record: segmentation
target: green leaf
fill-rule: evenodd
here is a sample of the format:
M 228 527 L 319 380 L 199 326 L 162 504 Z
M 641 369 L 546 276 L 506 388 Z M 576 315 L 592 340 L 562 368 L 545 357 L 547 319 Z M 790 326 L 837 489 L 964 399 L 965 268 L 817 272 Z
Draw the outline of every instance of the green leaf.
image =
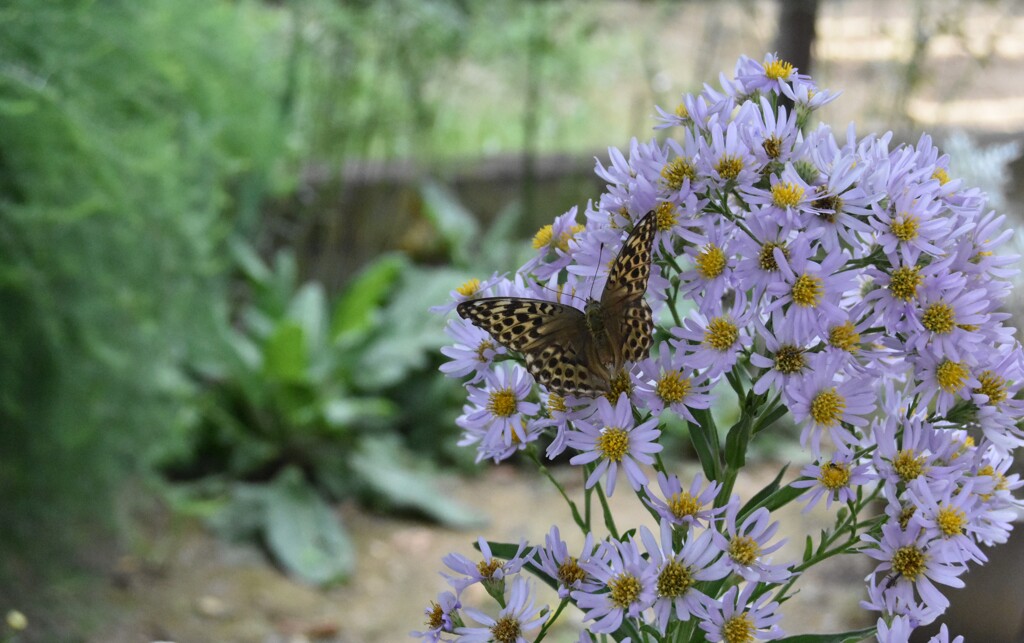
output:
M 289 303 L 287 317 L 298 324 L 302 329 L 307 343 L 306 351 L 314 350 L 323 345 L 326 317 L 326 297 L 322 285 L 317 282 L 308 282 L 302 286 Z
M 297 468 L 290 467 L 279 474 L 267 489 L 264 534 L 267 546 L 276 560 L 289 572 L 306 582 L 322 586 L 339 582 L 347 578 L 354 568 L 355 558 L 353 546 L 342 528 L 339 518 L 307 482 Z
M 392 293 L 397 281 L 408 267 L 408 260 L 402 254 L 391 254 L 380 257 L 367 267 L 348 284 L 336 302 L 331 322 L 331 336 L 336 340 L 344 335 L 361 333 L 371 328 L 376 320 L 379 308 L 388 296 Z
M 429 475 L 414 468 L 413 456 L 405 451 L 397 440 L 387 437 L 374 437 L 363 440 L 358 451 L 350 460 L 351 467 L 368 489 L 394 507 L 416 510 L 446 525 L 462 528 L 478 527 L 485 523 L 482 517 L 468 508 L 456 502 L 438 490 Z
M 759 506 L 767 508 L 769 511 L 773 511 L 787 504 L 798 497 L 807 490 L 787 485 L 769 495 Z M 760 507 L 751 507 L 751 512 Z
M 229 251 L 236 264 L 247 279 L 256 284 L 267 284 L 271 277 L 271 271 L 251 245 L 243 239 L 235 237 L 229 240 Z
M 423 201 L 424 213 L 434 226 L 450 251 L 454 262 L 458 264 L 466 264 L 468 257 L 468 250 L 472 241 L 478 234 L 479 226 L 475 218 L 458 200 L 454 193 L 442 184 L 428 180 L 421 185 L 420 192 Z
M 864 629 L 831 634 L 809 634 L 797 635 L 780 639 L 776 639 L 774 643 L 850 643 L 862 641 L 876 634 L 876 627 L 869 627 Z
M 397 412 L 396 406 L 386 398 L 372 397 L 368 398 L 348 398 L 334 399 L 325 403 L 323 409 L 324 419 L 328 426 L 335 428 L 347 428 L 355 424 L 370 422 L 379 424 L 394 417 Z
M 308 364 L 308 352 L 304 328 L 297 322 L 289 320 L 284 320 L 277 325 L 274 331 L 267 341 L 264 351 L 264 372 L 270 377 L 285 383 L 297 383 L 305 381 Z

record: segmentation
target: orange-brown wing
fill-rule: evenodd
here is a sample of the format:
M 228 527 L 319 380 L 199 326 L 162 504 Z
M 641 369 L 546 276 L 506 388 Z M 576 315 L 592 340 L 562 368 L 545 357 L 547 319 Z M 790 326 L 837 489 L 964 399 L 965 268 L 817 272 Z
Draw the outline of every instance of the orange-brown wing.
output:
M 491 334 L 494 339 L 511 350 L 522 353 L 528 370 L 538 382 L 559 395 L 593 396 L 601 393 L 608 385 L 598 374 L 601 365 L 594 365 L 593 339 L 586 325 L 584 314 L 574 307 L 542 300 L 507 297 L 494 297 L 465 301 L 456 308 L 459 315 Z

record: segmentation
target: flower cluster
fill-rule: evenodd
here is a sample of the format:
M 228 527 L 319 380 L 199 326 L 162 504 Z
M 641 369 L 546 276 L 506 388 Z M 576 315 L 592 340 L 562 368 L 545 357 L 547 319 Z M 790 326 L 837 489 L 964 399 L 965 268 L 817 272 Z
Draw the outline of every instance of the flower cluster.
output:
M 457 422 L 480 459 L 502 460 L 544 441 L 549 459 L 569 450 L 571 464 L 583 468 L 588 493 L 613 493 L 620 472 L 660 522 L 660 540 L 643 526 L 631 537 L 611 533 L 597 545 L 588 520 L 578 519 L 588 543 L 574 559 L 554 529 L 545 545 L 522 557 L 582 611 L 591 632 L 633 637 L 647 623 L 663 634 L 696 618 L 706 640 L 735 642 L 780 637 L 775 601 L 787 598 L 801 571 L 832 554 L 861 551 L 879 562 L 866 581 L 865 607 L 880 612 L 878 639 L 901 642 L 914 627 L 934 621 L 949 605 L 937 585 L 959 587 L 968 564 L 986 562 L 980 546 L 1006 541 L 1022 481 L 1008 473 L 1013 450 L 1022 443 L 1024 356 L 1002 309 L 1018 257 L 998 253 L 1011 234 L 1002 217 L 986 209 L 986 195 L 950 177 L 949 161 L 925 134 L 915 145 L 894 145 L 891 134 L 858 137 L 853 126 L 838 135 L 825 125 L 809 128 L 810 114 L 837 97 L 771 54 L 759 61 L 741 57 L 733 78 L 684 98 L 674 111 L 658 109 L 660 126 L 675 136 L 609 150 L 610 162 L 595 169 L 608 186 L 578 224 L 575 208 L 541 230 L 533 243 L 538 253 L 511 278 L 497 276 L 453 290 L 454 303 L 487 295 L 569 302 L 573 293 L 602 292 L 611 261 L 638 219 L 652 210 L 658 222 L 647 294 L 660 339 L 650 356 L 612 375 L 607 396 L 590 399 L 560 396 L 534 383 L 529 372 L 501 342 L 465 319 L 449 320 L 448 376 L 467 377 L 468 402 Z M 787 414 L 797 426 L 809 460 L 791 485 L 744 504 L 731 491 L 748 442 Z M 803 559 L 781 566 L 767 561 L 776 527 L 769 512 L 798 496 L 807 505 L 840 506 L 835 526 Z M 686 487 L 658 459 L 661 420 L 666 412 L 686 420 L 705 475 Z M 457 595 L 433 604 L 431 640 L 479 640 L 443 615 L 459 611 Z M 539 618 L 518 580 L 501 618 L 518 618 L 523 630 Z M 741 419 L 721 436 L 708 409 L 734 391 Z M 865 517 L 879 498 L 887 508 L 881 517 Z

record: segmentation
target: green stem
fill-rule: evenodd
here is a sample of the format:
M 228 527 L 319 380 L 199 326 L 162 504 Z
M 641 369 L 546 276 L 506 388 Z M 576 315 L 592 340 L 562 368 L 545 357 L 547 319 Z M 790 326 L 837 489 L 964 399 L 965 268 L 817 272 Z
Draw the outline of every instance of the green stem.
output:
M 553 476 L 548 468 L 541 462 L 536 453 L 536 449 L 527 449 L 528 457 L 535 463 L 538 469 L 557 489 L 570 508 L 574 520 L 579 527 L 585 530 L 589 521 L 585 522 L 580 514 L 577 506 L 567 494 L 564 488 Z

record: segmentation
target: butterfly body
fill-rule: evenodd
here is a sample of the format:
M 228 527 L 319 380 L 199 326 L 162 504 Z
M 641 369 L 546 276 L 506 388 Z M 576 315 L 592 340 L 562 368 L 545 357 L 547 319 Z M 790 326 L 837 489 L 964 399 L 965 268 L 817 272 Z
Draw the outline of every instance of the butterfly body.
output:
M 650 308 L 643 297 L 647 287 L 656 222 L 654 214 L 650 213 L 637 223 L 611 267 L 601 299 L 588 299 L 583 310 L 565 304 L 537 299 L 510 297 L 493 297 L 464 301 L 457 308 L 458 314 L 491 334 L 494 339 L 509 349 L 523 354 L 527 368 L 538 382 L 559 395 L 594 396 L 607 392 L 612 378 L 629 361 L 637 361 L 646 356 L 650 348 L 653 320 Z

